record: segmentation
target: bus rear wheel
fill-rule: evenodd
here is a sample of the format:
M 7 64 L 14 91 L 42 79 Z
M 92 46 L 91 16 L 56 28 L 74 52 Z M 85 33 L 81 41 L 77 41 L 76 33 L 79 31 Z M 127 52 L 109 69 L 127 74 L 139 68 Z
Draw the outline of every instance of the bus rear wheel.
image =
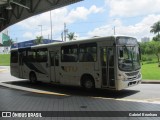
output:
M 29 78 L 31 83 L 36 83 L 37 82 L 37 78 L 34 72 L 31 72 Z
M 94 89 L 95 88 L 95 84 L 93 78 L 88 76 L 86 77 L 84 77 L 83 80 L 82 84 L 84 88 L 89 90 L 90 89 Z

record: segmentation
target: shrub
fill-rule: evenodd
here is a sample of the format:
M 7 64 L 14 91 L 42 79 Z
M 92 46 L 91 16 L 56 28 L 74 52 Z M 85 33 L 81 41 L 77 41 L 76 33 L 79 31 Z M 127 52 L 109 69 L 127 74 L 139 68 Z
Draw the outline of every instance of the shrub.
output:
M 146 56 L 142 56 L 142 61 L 146 61 L 147 60 Z
M 147 61 L 152 61 L 152 59 L 153 58 L 149 57 L 148 56 Z

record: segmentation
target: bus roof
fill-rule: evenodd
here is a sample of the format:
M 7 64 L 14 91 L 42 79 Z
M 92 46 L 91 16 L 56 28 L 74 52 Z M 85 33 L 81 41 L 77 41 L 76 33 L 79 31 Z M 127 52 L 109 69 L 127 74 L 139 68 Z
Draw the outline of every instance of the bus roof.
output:
M 55 42 L 47 44 L 41 44 L 29 47 L 21 48 L 14 48 L 10 50 L 13 50 L 24 49 L 39 48 L 47 47 L 54 46 L 68 45 L 73 44 L 77 44 L 90 42 L 94 42 L 108 40 L 116 40 L 113 38 L 120 37 L 130 37 L 132 36 L 118 35 L 113 35 L 115 36 L 110 36 L 100 37 L 98 36 L 90 38 L 77 40 L 70 41 L 64 42 L 59 41 L 61 42 Z

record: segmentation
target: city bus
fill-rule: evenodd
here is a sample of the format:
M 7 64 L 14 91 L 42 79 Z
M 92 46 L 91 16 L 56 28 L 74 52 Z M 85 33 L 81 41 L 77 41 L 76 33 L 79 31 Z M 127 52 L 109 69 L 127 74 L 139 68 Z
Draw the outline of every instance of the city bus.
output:
M 11 65 L 10 63 L 11 71 L 11 75 L 20 78 L 24 79 L 28 79 L 34 83 L 38 81 L 50 83 L 67 85 L 84 87 L 86 89 L 91 89 L 95 88 L 115 90 L 121 90 L 125 88 L 137 85 L 141 83 L 142 76 L 141 75 L 140 56 L 140 52 L 139 45 L 136 38 L 127 36 L 110 36 L 106 37 L 96 37 L 89 39 L 69 41 L 67 42 L 57 42 L 48 44 L 44 44 L 23 48 L 16 48 L 11 50 Z

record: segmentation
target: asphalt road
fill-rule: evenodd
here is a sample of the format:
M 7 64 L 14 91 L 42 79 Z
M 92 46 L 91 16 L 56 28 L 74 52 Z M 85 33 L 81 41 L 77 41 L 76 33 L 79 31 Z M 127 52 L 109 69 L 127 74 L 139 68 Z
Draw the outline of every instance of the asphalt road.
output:
M 133 120 L 160 120 L 160 94 L 159 93 L 160 89 L 159 84 L 143 84 L 116 92 L 115 91 L 99 90 L 98 89 L 90 91 L 87 91 L 81 88 L 68 86 L 61 86 L 57 85 L 47 84 L 40 82 L 37 84 L 32 84 L 27 80 L 22 80 L 11 76 L 8 67 L 0 66 L 0 84 L 11 85 L 7 87 L 0 86 L 0 120 L 17 120 L 21 120 L 25 119 L 26 120 L 30 119 L 35 120 L 33 119 L 42 120 L 55 120 L 53 119 L 60 120 L 76 120 L 74 119 L 82 120 L 80 119 L 86 120 L 90 119 L 91 120 Z M 19 111 L 20 113 L 27 112 L 38 112 L 42 113 L 43 118 L 33 118 L 35 117 L 25 118 L 12 116 L 12 118 L 5 118 L 1 117 L 3 111 L 14 112 Z M 154 117 L 150 116 L 146 117 L 139 116 L 141 117 L 129 116 L 136 113 L 140 114 L 144 113 L 153 114 L 157 114 L 159 117 Z M 12 88 L 14 85 L 16 89 L 17 88 L 26 88 L 23 90 L 17 90 Z M 111 116 L 109 117 L 102 117 L 104 116 Z M 49 111 L 46 113 L 43 111 Z

